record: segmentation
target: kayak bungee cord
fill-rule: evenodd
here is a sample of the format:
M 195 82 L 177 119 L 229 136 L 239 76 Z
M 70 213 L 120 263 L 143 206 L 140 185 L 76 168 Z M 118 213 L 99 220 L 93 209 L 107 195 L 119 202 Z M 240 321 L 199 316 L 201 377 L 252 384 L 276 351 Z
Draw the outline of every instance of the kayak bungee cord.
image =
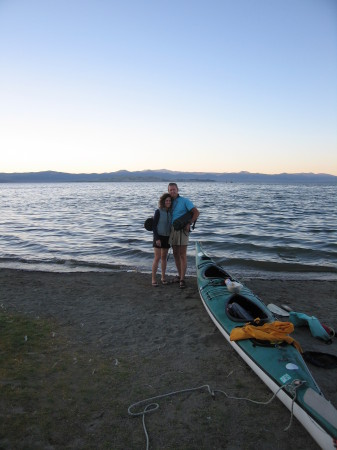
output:
M 287 426 L 283 431 L 288 431 L 291 426 L 293 418 L 293 405 L 296 399 L 297 389 L 307 381 L 298 380 L 294 380 L 290 383 L 281 385 L 277 391 L 272 396 L 268 401 L 258 401 L 248 398 L 231 396 L 224 391 L 219 389 L 212 390 L 209 385 L 203 385 L 198 387 L 185 389 L 171 392 L 148 398 L 134 403 L 129 406 L 128 411 L 129 415 L 136 417 L 141 415 L 142 417 L 143 428 L 146 439 L 146 450 L 149 450 L 149 437 L 146 426 L 145 419 L 146 415 L 159 409 L 159 404 L 153 400 L 158 400 L 163 398 L 185 393 L 206 389 L 213 399 L 215 399 L 215 393 L 220 393 L 224 395 L 229 399 L 242 400 L 261 405 L 268 405 L 274 400 L 279 392 L 284 389 L 287 389 L 288 393 L 292 396 L 292 404 L 289 424 Z M 132 409 L 145 403 L 144 409 L 138 412 L 132 412 Z

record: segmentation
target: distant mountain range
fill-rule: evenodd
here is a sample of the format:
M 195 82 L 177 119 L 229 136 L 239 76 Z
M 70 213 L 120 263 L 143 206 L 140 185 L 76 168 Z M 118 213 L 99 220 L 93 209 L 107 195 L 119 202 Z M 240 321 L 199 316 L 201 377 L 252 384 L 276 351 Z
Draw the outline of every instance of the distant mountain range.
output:
M 267 174 L 243 172 L 231 173 L 182 172 L 163 169 L 159 170 L 128 171 L 124 170 L 108 173 L 75 174 L 69 173 L 50 171 L 19 173 L 0 173 L 0 183 L 49 183 L 72 182 L 168 182 L 172 181 L 177 182 L 217 182 L 240 183 L 337 183 L 337 176 L 326 174 L 302 173 L 292 174 L 284 173 L 271 175 Z

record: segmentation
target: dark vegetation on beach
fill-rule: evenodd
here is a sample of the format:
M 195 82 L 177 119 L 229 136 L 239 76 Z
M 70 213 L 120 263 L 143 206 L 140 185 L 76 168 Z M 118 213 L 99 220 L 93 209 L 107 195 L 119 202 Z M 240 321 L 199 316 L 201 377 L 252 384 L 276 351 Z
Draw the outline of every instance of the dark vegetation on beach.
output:
M 130 368 L 124 361 L 116 364 L 111 359 L 87 352 L 85 348 L 76 346 L 65 336 L 60 336 L 57 324 L 49 320 L 32 319 L 17 315 L 0 313 L 1 340 L 0 345 L 1 407 L 0 436 L 0 448 L 32 449 L 47 448 L 98 448 L 115 448 L 113 442 L 116 437 L 111 438 L 111 432 L 116 433 L 118 428 L 118 439 L 125 444 L 127 449 L 132 447 L 129 430 L 121 426 L 116 428 L 115 415 L 125 416 L 125 404 L 118 401 L 118 396 L 124 391 L 125 396 L 128 391 L 128 381 L 130 377 Z M 99 423 L 100 432 L 105 438 L 97 437 L 96 430 Z M 104 420 L 102 424 L 100 419 L 104 416 Z

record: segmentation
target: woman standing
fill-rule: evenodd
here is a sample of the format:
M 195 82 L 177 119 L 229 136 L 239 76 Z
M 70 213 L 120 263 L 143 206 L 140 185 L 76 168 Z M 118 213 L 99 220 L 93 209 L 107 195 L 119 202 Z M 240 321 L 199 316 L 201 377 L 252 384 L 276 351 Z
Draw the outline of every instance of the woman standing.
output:
M 155 211 L 153 225 L 153 238 L 154 258 L 152 268 L 152 287 L 158 287 L 158 284 L 156 280 L 156 275 L 160 260 L 161 262 L 161 283 L 165 285 L 167 284 L 165 276 L 166 272 L 168 249 L 169 251 L 170 246 L 168 242 L 170 233 L 172 216 L 171 211 L 171 204 L 172 202 L 170 194 L 164 193 L 159 200 L 159 208 Z

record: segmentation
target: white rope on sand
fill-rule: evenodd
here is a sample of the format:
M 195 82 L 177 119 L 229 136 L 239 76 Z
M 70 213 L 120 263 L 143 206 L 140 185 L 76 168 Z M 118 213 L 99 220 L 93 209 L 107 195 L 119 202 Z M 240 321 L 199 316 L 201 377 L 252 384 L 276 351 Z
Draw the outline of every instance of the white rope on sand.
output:
M 211 396 L 215 399 L 215 394 L 220 393 L 224 395 L 229 399 L 248 401 L 255 404 L 263 405 L 267 405 L 271 403 L 282 389 L 287 388 L 288 392 L 292 395 L 292 403 L 290 419 L 288 426 L 283 431 L 288 431 L 291 426 L 293 418 L 293 407 L 296 397 L 296 390 L 306 381 L 297 380 L 293 380 L 292 383 L 282 385 L 272 396 L 268 401 L 257 401 L 249 398 L 232 396 L 221 390 L 212 390 L 208 384 L 193 388 L 189 388 L 171 392 L 142 400 L 134 403 L 129 406 L 128 411 L 129 415 L 136 417 L 138 416 L 142 416 L 143 427 L 146 438 L 146 450 L 149 450 L 149 438 L 146 426 L 145 419 L 146 415 L 159 409 L 159 404 L 153 401 L 185 393 L 197 391 L 206 389 Z M 138 412 L 134 412 L 131 410 L 143 404 L 145 404 L 144 408 Z

